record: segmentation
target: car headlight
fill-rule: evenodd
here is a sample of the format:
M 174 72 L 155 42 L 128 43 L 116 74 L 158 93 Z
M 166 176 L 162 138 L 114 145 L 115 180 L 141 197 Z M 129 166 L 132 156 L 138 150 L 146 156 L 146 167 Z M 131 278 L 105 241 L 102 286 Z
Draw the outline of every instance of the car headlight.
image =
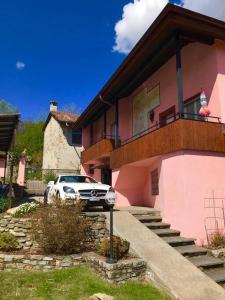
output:
M 109 192 L 115 192 L 115 189 L 111 186 L 108 191 Z
M 75 190 L 74 189 L 70 187 L 64 186 L 63 189 L 64 192 L 67 193 L 75 193 Z

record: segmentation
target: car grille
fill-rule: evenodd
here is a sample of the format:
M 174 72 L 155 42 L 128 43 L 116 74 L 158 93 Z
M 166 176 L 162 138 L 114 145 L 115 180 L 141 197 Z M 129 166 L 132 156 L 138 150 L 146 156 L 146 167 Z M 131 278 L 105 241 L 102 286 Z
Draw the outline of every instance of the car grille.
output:
M 94 191 L 98 194 L 94 196 L 97 197 L 104 197 L 106 195 L 107 191 L 108 190 L 93 189 L 90 189 L 86 190 L 79 190 L 79 193 L 82 199 L 82 197 L 86 197 L 88 198 L 93 196 L 92 193 Z

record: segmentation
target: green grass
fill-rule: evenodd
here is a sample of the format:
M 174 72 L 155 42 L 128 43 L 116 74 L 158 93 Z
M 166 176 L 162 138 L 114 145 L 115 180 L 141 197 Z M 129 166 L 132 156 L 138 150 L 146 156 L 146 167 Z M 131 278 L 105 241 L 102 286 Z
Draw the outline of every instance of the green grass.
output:
M 0 272 L 0 280 L 1 284 L 0 293 L 0 299 L 2 300 L 11 299 L 9 300 L 18 299 L 45 299 L 51 300 L 66 299 L 70 300 L 83 299 L 94 294 L 99 292 L 114 296 L 118 300 L 166 300 L 170 299 L 160 291 L 151 285 L 146 283 L 135 282 L 131 282 L 121 285 L 113 285 L 106 282 L 98 277 L 86 267 L 77 267 L 77 268 L 66 270 L 57 270 L 44 273 L 45 272 L 31 272 L 15 271 L 7 272 L 9 271 Z

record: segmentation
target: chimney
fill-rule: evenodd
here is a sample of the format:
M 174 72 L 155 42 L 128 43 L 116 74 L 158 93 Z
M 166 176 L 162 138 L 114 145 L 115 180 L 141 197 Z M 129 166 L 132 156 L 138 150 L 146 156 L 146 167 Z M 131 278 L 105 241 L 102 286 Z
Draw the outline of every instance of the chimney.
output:
M 51 101 L 50 104 L 50 112 L 56 112 L 57 111 L 57 107 L 58 103 L 55 101 Z

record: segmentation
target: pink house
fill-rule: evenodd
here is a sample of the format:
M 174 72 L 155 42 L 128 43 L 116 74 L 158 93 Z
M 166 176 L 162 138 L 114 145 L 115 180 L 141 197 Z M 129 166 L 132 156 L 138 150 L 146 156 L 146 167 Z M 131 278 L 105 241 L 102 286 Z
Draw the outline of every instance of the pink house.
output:
M 222 218 L 222 210 L 213 215 L 209 207 L 217 206 L 217 198 L 225 198 L 225 129 L 224 125 L 225 121 L 225 23 L 169 4 L 162 12 L 110 79 L 78 119 L 76 126 L 83 128 L 82 172 L 111 185 L 117 190 L 117 206 L 133 205 L 154 207 L 160 210 L 164 221 L 170 223 L 174 229 L 180 230 L 183 236 L 197 238 L 199 243 L 206 240 L 206 232 L 215 229 L 215 220 L 218 227 Z M 210 114 L 204 116 L 198 115 L 201 107 L 200 96 L 204 90 Z M 209 224 L 212 219 L 214 224 Z

